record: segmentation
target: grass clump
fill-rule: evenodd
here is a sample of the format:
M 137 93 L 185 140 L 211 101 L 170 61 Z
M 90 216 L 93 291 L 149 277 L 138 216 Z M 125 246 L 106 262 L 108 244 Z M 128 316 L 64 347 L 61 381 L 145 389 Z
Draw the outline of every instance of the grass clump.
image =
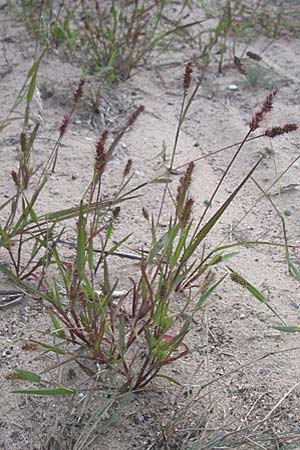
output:
M 138 107 L 116 134 L 112 142 L 108 143 L 108 132 L 104 130 L 96 143 L 94 163 L 91 179 L 78 206 L 40 215 L 36 209 L 36 202 L 56 167 L 60 144 L 65 135 L 72 115 L 83 94 L 84 78 L 80 81 L 74 93 L 71 111 L 62 119 L 57 141 L 40 171 L 37 182 L 33 183 L 32 176 L 35 171 L 31 164 L 30 153 L 38 132 L 38 124 L 28 136 L 26 127 L 30 110 L 31 95 L 27 95 L 26 118 L 20 138 L 19 169 L 11 173 L 16 189 L 15 195 L 1 206 L 4 211 L 10 207 L 8 218 L 0 229 L 0 246 L 6 250 L 11 262 L 10 269 L 1 263 L 0 269 L 33 298 L 43 304 L 48 311 L 52 325 L 50 336 L 55 340 L 54 344 L 35 340 L 31 342 L 60 356 L 63 364 L 70 359 L 96 380 L 100 387 L 111 386 L 111 377 L 120 393 L 143 388 L 155 378 L 161 376 L 176 382 L 167 375 L 161 374 L 162 369 L 187 355 L 190 351 L 186 341 L 193 320 L 212 293 L 227 276 L 227 271 L 216 280 L 212 269 L 236 254 L 226 252 L 237 244 L 224 245 L 207 251 L 205 244 L 212 230 L 264 158 L 260 157 L 248 174 L 244 177 L 222 205 L 207 219 L 209 208 L 245 144 L 262 124 L 265 117 L 272 109 L 276 91 L 271 92 L 249 121 L 249 128 L 213 192 L 200 218 L 195 220 L 193 210 L 194 203 L 190 191 L 194 167 L 194 161 L 188 163 L 175 192 L 171 188 L 171 176 L 180 133 L 191 104 L 202 82 L 202 77 L 192 90 L 192 64 L 187 63 L 182 85 L 183 93 L 179 120 L 167 174 L 133 187 L 132 160 L 127 160 L 119 187 L 109 198 L 105 192 L 105 173 L 116 146 L 126 131 L 144 111 L 143 106 Z M 122 253 L 121 247 L 132 233 L 115 240 L 113 236 L 121 206 L 140 195 L 140 191 L 154 183 L 163 184 L 162 196 L 156 217 L 144 208 L 143 215 L 149 224 L 150 237 L 148 251 L 141 249 L 130 255 Z M 75 393 L 74 389 L 61 386 L 57 383 L 49 387 L 49 382 L 34 373 L 17 370 L 11 377 L 41 384 L 42 388 L 18 391 L 31 394 L 60 395 Z M 129 279 L 129 288 L 119 291 L 119 280 L 113 269 L 111 258 L 116 255 L 136 259 L 136 270 Z M 76 237 L 71 244 L 71 254 L 67 260 L 64 245 L 64 222 L 76 219 Z M 297 130 L 298 124 L 286 124 L 267 130 L 255 138 L 274 137 Z M 266 300 L 261 293 L 240 275 L 228 268 L 234 281 L 243 286 L 260 301 Z M 172 205 L 166 231 L 160 232 L 161 216 L 168 203 Z M 183 303 L 174 309 L 175 298 L 181 293 Z M 31 79 L 36 79 L 38 66 L 34 65 Z M 31 277 L 37 281 L 37 287 L 26 281 Z M 32 89 L 31 82 L 28 91 Z
M 43 46 L 47 46 L 49 50 L 63 50 L 63 56 L 76 61 L 81 67 L 84 74 L 91 73 L 99 74 L 102 83 L 111 83 L 129 78 L 135 69 L 149 58 L 155 48 L 161 53 L 174 44 L 177 38 L 182 42 L 182 34 L 187 29 L 199 23 L 185 24 L 182 20 L 188 10 L 188 2 L 184 2 L 174 9 L 174 3 L 163 0 L 148 2 L 144 0 L 129 1 L 125 0 L 112 0 L 104 2 L 90 2 L 83 0 L 69 4 L 68 2 L 49 1 L 34 2 L 30 0 L 23 0 L 19 9 L 10 1 L 7 6 L 14 11 L 30 32 Z

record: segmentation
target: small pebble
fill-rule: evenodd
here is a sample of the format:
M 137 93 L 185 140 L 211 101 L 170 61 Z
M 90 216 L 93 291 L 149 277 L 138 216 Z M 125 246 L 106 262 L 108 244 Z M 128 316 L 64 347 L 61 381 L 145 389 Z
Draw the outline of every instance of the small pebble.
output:
M 289 210 L 288 209 L 284 210 L 285 217 L 286 216 L 291 216 L 292 214 L 293 213 Z
M 227 90 L 232 91 L 236 91 L 238 90 L 238 86 L 234 84 L 231 84 L 227 86 Z
M 300 301 L 296 301 L 292 299 L 289 301 L 289 305 L 293 308 L 296 309 L 300 309 Z
M 260 368 L 259 371 L 260 374 L 265 375 L 271 370 L 267 368 Z

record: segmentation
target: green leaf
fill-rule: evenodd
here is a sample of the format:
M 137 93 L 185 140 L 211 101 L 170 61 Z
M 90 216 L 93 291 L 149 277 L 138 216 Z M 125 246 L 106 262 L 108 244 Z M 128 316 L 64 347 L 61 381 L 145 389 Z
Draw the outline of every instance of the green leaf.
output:
M 38 217 L 31 205 L 28 205 L 28 211 L 32 222 L 36 222 L 38 221 Z
M 50 318 L 51 320 L 55 331 L 52 332 L 51 335 L 56 336 L 65 340 L 66 336 L 59 322 L 54 314 L 50 309 L 49 311 Z
M 105 234 L 108 240 L 111 236 L 112 230 L 112 225 L 113 227 L 112 220 L 107 226 L 105 232 Z
M 79 206 L 74 207 L 45 214 L 39 217 L 39 221 L 45 220 L 49 222 L 58 221 L 62 221 L 70 219 L 78 216 L 80 210 Z M 108 207 L 118 203 L 117 201 L 102 201 L 82 206 L 83 213 L 91 213 L 95 211 L 102 210 Z
M 288 325 L 281 325 L 283 326 L 277 325 L 279 326 L 273 326 L 272 328 L 279 331 L 290 333 L 300 332 L 300 326 Z
M 81 280 L 83 277 L 84 270 L 85 264 L 85 236 L 84 221 L 83 210 L 82 201 L 80 204 L 79 215 L 79 217 L 77 233 L 77 247 L 76 260 L 77 264 L 78 278 Z
M 13 374 L 9 375 L 9 378 L 13 379 L 24 380 L 29 381 L 34 383 L 38 383 L 41 381 L 41 377 L 38 375 L 29 371 L 27 371 L 19 369 L 15 369 L 15 371 Z
M 214 255 L 211 259 L 208 264 L 209 266 L 213 265 L 218 264 L 231 258 L 239 254 L 239 252 L 233 252 L 224 255 L 220 253 Z
M 289 258 L 285 258 L 287 259 L 287 263 L 289 270 L 290 274 L 296 279 L 299 279 L 300 277 L 300 273 L 298 268 L 291 262 Z
M 37 123 L 34 128 L 31 134 L 27 143 L 27 146 L 26 151 L 29 151 L 31 148 L 36 138 L 37 134 L 40 125 L 41 124 Z
M 158 374 L 157 373 L 156 378 L 161 378 L 165 379 L 171 383 L 177 385 L 177 386 L 181 386 L 183 385 L 172 377 L 162 374 Z
M 40 63 L 44 56 L 48 48 L 44 48 L 40 55 L 29 70 L 27 79 L 31 79 L 27 92 L 26 101 L 26 107 L 24 117 L 24 127 L 26 127 L 28 123 L 30 110 L 30 104 L 32 100 L 33 97 L 36 84 L 36 79 Z
M 207 299 L 211 294 L 217 287 L 225 278 L 228 275 L 224 275 L 221 279 L 203 293 L 200 298 L 196 304 L 194 308 L 194 312 L 197 312 L 204 304 Z
M 42 347 L 48 350 L 58 354 L 65 355 L 65 350 L 56 346 L 52 346 L 48 344 L 42 343 L 38 341 L 32 340 L 32 342 L 34 342 L 38 344 Z
M 168 308 L 167 304 L 163 303 L 158 303 L 155 312 L 155 321 L 158 327 L 162 328 L 167 318 L 166 316 L 168 312 Z
M 23 211 L 16 224 L 15 224 L 11 233 L 13 235 L 18 233 L 25 224 L 32 223 L 26 219 L 28 219 L 28 215 L 32 209 L 38 197 L 44 186 L 47 181 L 47 176 L 45 176 L 41 181 L 39 185 L 34 192 L 30 201 L 27 206 Z M 33 222 L 37 222 L 38 218 L 34 217 L 35 218 L 31 221 Z M 23 229 L 23 232 L 27 231 Z
M 62 387 L 60 388 L 50 389 L 24 390 L 20 390 L 12 391 L 12 393 L 23 394 L 31 395 L 48 396 L 55 396 L 72 395 L 76 393 L 75 389 L 66 388 Z
M 178 233 L 180 225 L 178 224 L 172 227 L 170 223 L 169 228 L 167 235 L 168 238 L 164 249 L 163 251 L 163 255 L 165 255 L 168 262 L 169 263 L 172 258 L 173 250 L 173 245 Z
M 272 313 L 276 315 L 281 322 L 284 323 L 280 316 L 272 306 L 266 302 L 266 298 L 258 289 L 236 272 L 228 266 L 227 267 L 231 273 L 231 277 L 233 281 L 239 284 L 243 287 L 247 289 L 254 297 L 262 303 L 264 303 Z
M 185 227 L 180 236 L 180 238 L 177 245 L 175 250 L 169 262 L 170 268 L 173 269 L 178 261 L 181 253 L 184 248 L 188 235 L 189 232 L 191 227 L 191 222 L 189 225 Z
M 42 292 L 38 290 L 33 288 L 20 280 L 9 268 L 7 268 L 5 264 L 0 262 L 0 271 L 18 286 L 22 287 L 26 292 L 36 296 L 37 298 L 41 298 L 47 301 L 50 301 L 49 297 L 45 294 Z
M 90 239 L 88 245 L 87 253 L 88 257 L 88 267 L 91 274 L 93 271 L 93 239 Z
M 127 240 L 131 237 L 133 233 L 130 233 L 119 241 L 114 244 L 110 249 L 106 251 L 106 255 L 108 255 L 112 254 Z
M 60 291 L 57 282 L 57 281 L 54 277 L 53 281 L 52 296 L 55 305 L 57 305 L 61 308 Z
M 152 180 L 148 183 L 151 184 L 162 184 L 171 183 L 172 181 L 171 179 L 167 178 L 157 178 Z
M 27 94 L 27 103 L 29 104 L 32 100 L 34 92 L 36 80 L 36 78 L 37 77 L 33 76 L 30 83 Z
M 182 257 L 181 263 L 186 262 L 192 255 L 195 251 L 199 245 L 212 229 L 242 188 L 251 176 L 261 162 L 262 158 L 253 166 L 251 170 L 238 186 L 221 206 L 216 212 L 201 229 L 197 234 L 194 239 L 187 248 Z

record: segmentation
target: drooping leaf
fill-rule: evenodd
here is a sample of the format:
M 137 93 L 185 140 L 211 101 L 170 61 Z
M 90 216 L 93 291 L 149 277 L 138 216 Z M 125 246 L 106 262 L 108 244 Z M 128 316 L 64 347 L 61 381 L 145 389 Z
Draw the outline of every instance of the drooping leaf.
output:
M 273 326 L 272 328 L 279 331 L 290 333 L 300 332 L 300 326 L 290 325 L 281 325 L 276 326 Z
M 75 389 L 66 388 L 62 387 L 61 388 L 49 389 L 41 389 L 33 390 L 29 389 L 12 391 L 12 393 L 43 396 L 57 396 L 72 395 L 76 393 Z
M 172 377 L 162 374 L 158 374 L 157 373 L 156 378 L 161 378 L 165 379 L 169 382 L 178 386 L 182 386 L 182 384 L 178 381 L 176 380 Z
M 15 371 L 11 374 L 8 377 L 11 379 L 15 379 L 29 381 L 33 383 L 38 383 L 41 381 L 41 377 L 38 375 L 32 372 L 19 369 L 15 369 Z
M 233 281 L 245 288 L 260 302 L 265 304 L 272 313 L 276 315 L 281 322 L 284 323 L 284 322 L 280 316 L 272 306 L 267 302 L 266 303 L 266 298 L 262 292 L 260 291 L 248 281 L 228 266 L 227 267 L 231 273 L 231 277 Z
M 59 347 L 50 345 L 48 344 L 42 343 L 38 341 L 32 340 L 32 342 L 34 342 L 38 344 L 42 347 L 46 349 L 47 350 L 51 351 L 58 354 L 64 355 L 66 354 L 65 350 Z
M 259 290 L 243 277 L 235 271 L 228 266 L 227 267 L 231 273 L 231 277 L 233 281 L 245 288 L 258 300 L 263 303 L 267 300 L 263 293 L 259 291 Z

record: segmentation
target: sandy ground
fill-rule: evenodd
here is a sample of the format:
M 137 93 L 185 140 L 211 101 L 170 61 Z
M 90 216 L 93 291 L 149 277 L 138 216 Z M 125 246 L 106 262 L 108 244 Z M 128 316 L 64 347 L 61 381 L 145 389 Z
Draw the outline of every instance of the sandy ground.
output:
M 15 367 L 40 372 L 57 362 L 47 354 L 22 351 L 25 340 L 49 328 L 47 313 L 30 298 L 0 311 L 0 371 L 1 375 L 0 448 L 11 450 L 82 449 L 105 450 L 205 448 L 206 439 L 266 419 L 262 427 L 275 433 L 294 432 L 299 439 L 293 448 L 300 449 L 300 358 L 299 335 L 280 334 L 271 327 L 279 321 L 268 308 L 249 296 L 246 291 L 231 282 L 229 276 L 208 303 L 206 309 L 194 324 L 187 343 L 192 352 L 164 372 L 182 382 L 182 387 L 174 386 L 161 379 L 153 382 L 144 392 L 125 396 L 110 409 L 108 399 L 99 392 L 86 407 L 81 395 L 65 399 L 18 396 L 10 392 L 24 384 L 4 379 Z M 253 86 L 232 66 L 219 75 L 213 66 L 208 72 L 191 108 L 181 134 L 175 163 L 175 167 L 244 138 L 252 112 L 263 102 L 272 82 L 278 89 L 273 111 L 265 120 L 264 127 L 299 121 L 300 41 L 289 37 L 283 37 L 266 48 L 263 60 L 273 76 L 266 86 Z M 140 183 L 166 170 L 160 156 L 164 142 L 169 153 L 174 140 L 181 99 L 181 82 L 184 65 L 173 67 L 142 69 L 128 81 L 106 93 L 107 104 L 115 113 L 105 116 L 109 129 L 114 130 L 134 106 L 145 105 L 145 112 L 125 135 L 118 147 L 106 173 L 107 193 L 114 191 L 128 157 L 133 160 L 134 182 Z M 91 175 L 94 146 L 102 126 L 100 119 L 96 117 L 99 130 L 91 125 L 91 115 L 84 99 L 64 140 L 55 174 L 50 180 L 39 204 L 40 212 L 77 204 Z M 300 316 L 300 300 L 299 281 L 288 274 L 283 249 L 264 246 L 250 246 L 241 250 L 230 262 L 231 266 L 265 293 L 270 303 L 286 323 L 298 324 Z M 260 194 L 254 182 L 250 181 L 213 231 L 208 245 L 229 242 L 264 240 L 283 242 L 282 221 L 268 200 L 264 199 L 255 205 Z M 70 106 L 70 95 L 81 75 L 79 68 L 53 54 L 43 61 L 37 82 L 42 93 L 42 112 L 37 101 L 33 106 L 33 114 L 42 113 L 43 126 L 35 148 L 36 165 L 45 158 L 52 147 L 61 119 Z M 246 144 L 211 208 L 212 213 L 234 189 L 263 153 L 267 155 L 255 174 L 255 179 L 265 190 L 299 153 L 300 137 L 297 133 L 274 139 L 265 138 Z M 11 18 L 1 11 L 1 116 L 5 117 L 31 66 L 34 47 L 29 38 L 23 39 L 24 28 L 12 25 Z M 284 216 L 289 242 L 297 247 L 291 251 L 291 259 L 299 265 L 300 166 L 297 162 L 271 191 L 273 200 Z M 135 230 L 127 245 L 134 247 L 147 244 L 147 225 L 142 217 L 141 208 L 146 207 L 149 212 L 156 212 L 161 187 L 151 185 L 142 196 L 122 209 L 116 232 L 120 236 Z M 197 163 L 192 186 L 196 217 L 200 217 L 207 200 L 233 154 L 233 149 L 203 159 Z M 17 167 L 16 154 L 21 123 L 16 119 L 1 133 L 0 175 L 1 202 L 9 197 L 14 189 L 9 173 Z M 128 271 L 135 269 L 129 261 L 116 261 L 115 276 L 128 286 Z M 63 365 L 59 375 L 70 387 L 77 376 Z M 260 36 L 248 49 L 259 54 L 268 42 Z M 96 425 L 96 439 L 91 443 L 87 432 L 90 418 Z M 14 289 L 13 285 L 1 277 L 0 289 Z M 97 77 L 87 77 L 87 89 L 97 84 Z M 172 418 L 174 428 L 165 430 L 165 442 L 161 432 Z M 108 411 L 99 421 L 96 416 L 106 404 Z M 230 375 L 222 376 L 252 361 L 254 363 Z M 250 449 L 259 448 L 250 442 L 237 448 Z M 202 389 L 203 384 L 220 377 L 220 381 Z M 288 448 L 275 443 L 267 449 Z M 72 238 L 73 229 L 70 224 L 66 236 Z M 168 214 L 166 210 L 161 221 L 167 224 Z M 232 83 L 238 87 L 236 91 L 227 90 Z M 240 224 L 240 219 L 252 207 L 251 211 Z M 173 174 L 174 187 L 180 176 Z M 200 70 L 195 68 L 194 77 L 200 76 Z M 8 258 L 2 249 L 1 260 Z M 14 115 L 21 118 L 21 108 Z M 278 353 L 259 359 L 272 352 Z M 223 274 L 224 266 L 217 270 Z

